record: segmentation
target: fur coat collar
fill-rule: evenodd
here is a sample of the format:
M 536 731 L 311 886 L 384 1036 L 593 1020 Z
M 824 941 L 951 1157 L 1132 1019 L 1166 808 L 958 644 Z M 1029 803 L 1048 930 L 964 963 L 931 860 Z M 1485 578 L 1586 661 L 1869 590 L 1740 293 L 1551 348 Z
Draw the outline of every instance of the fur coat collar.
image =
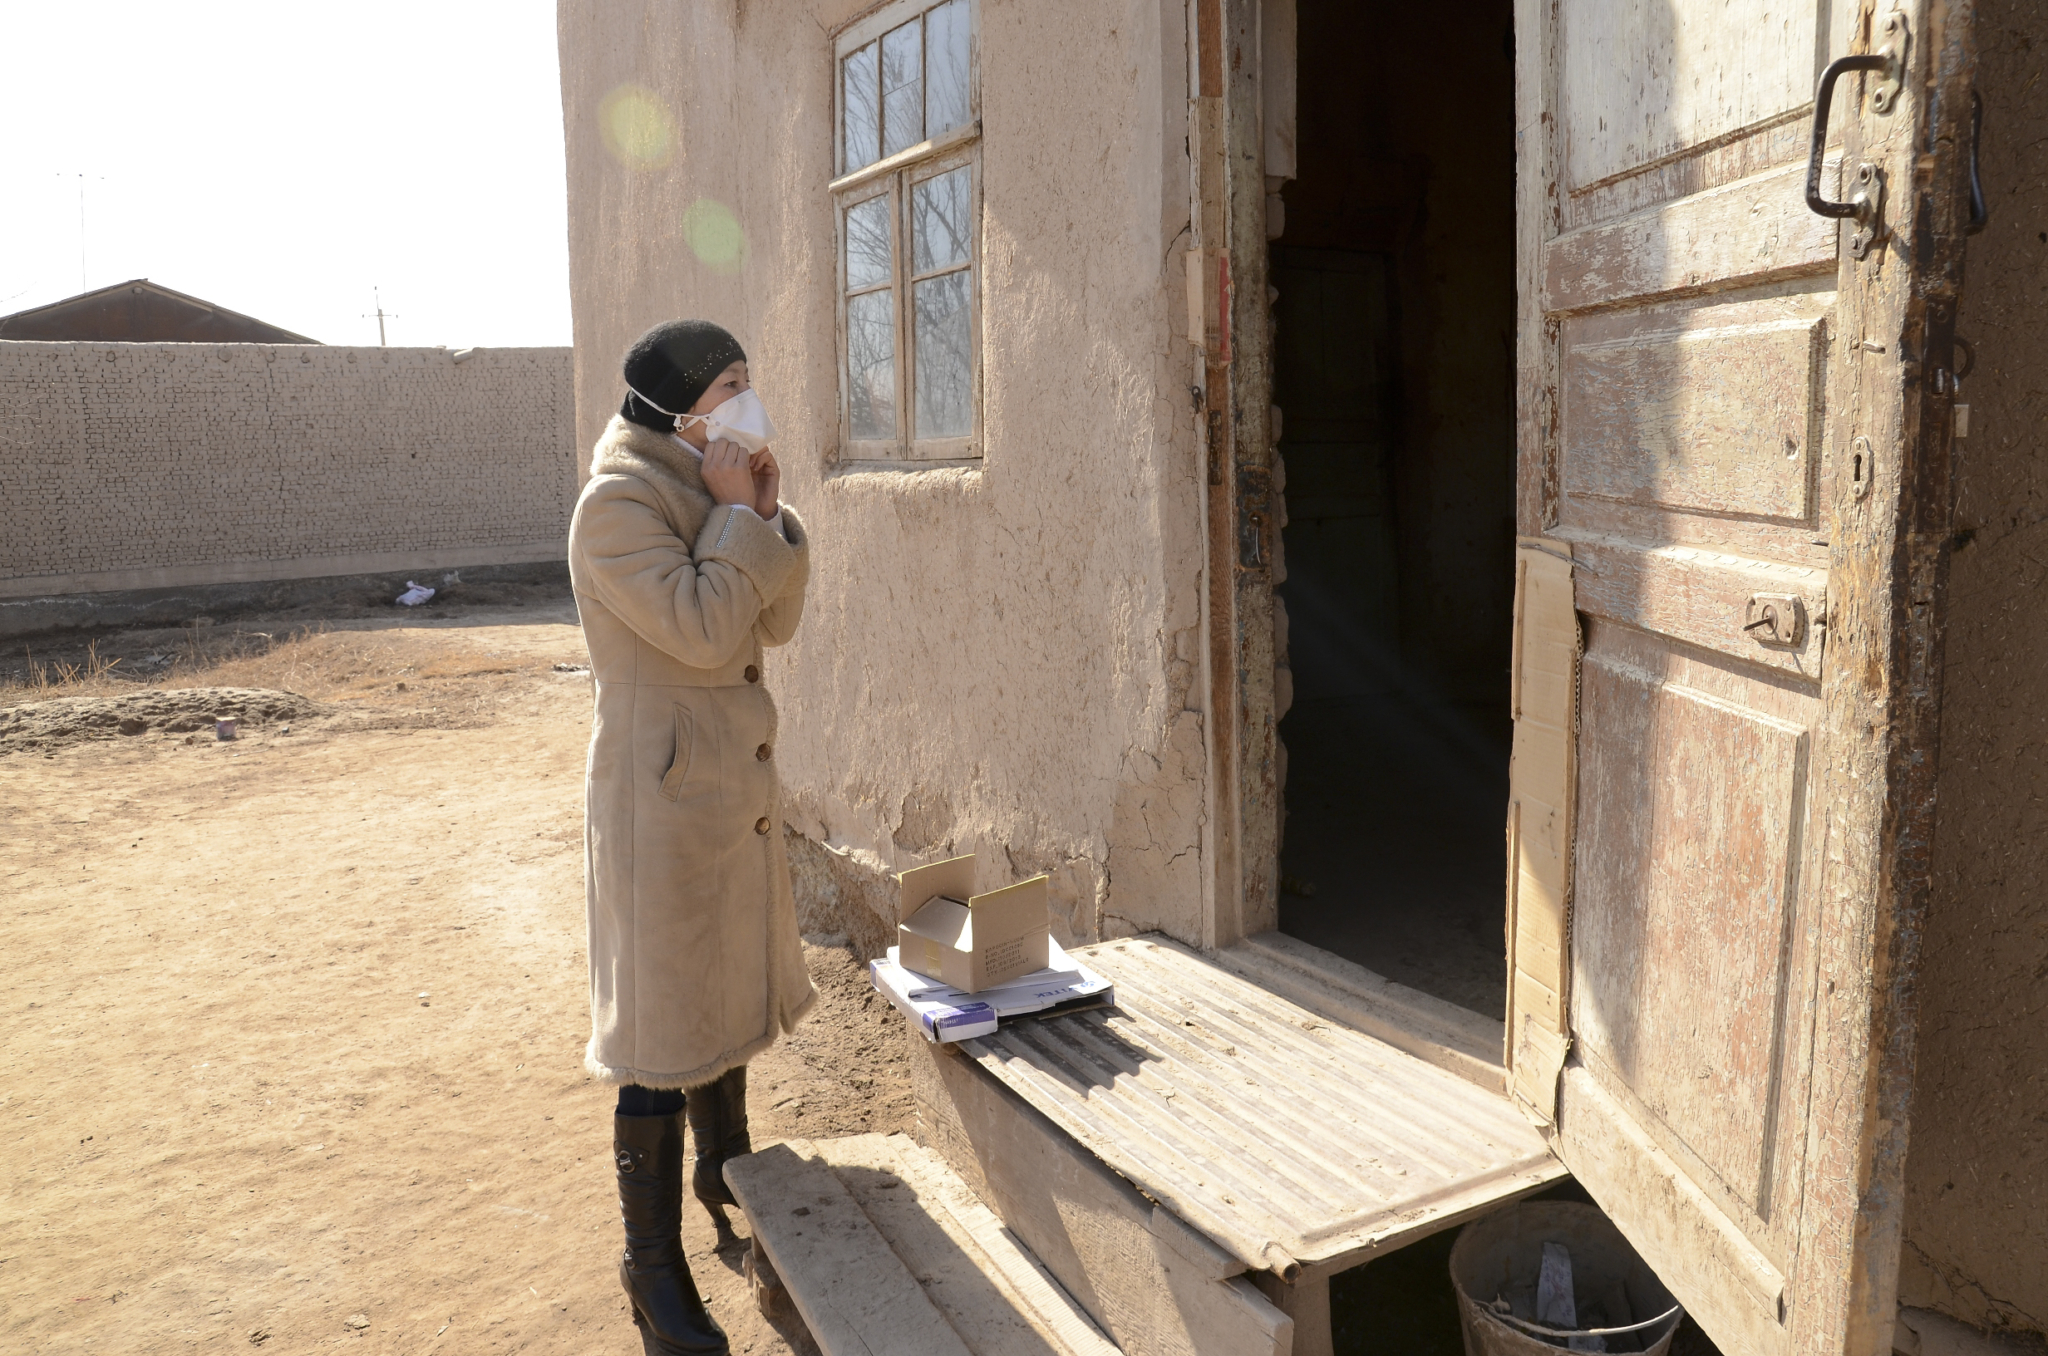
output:
M 675 533 L 685 541 L 693 540 L 716 503 L 702 482 L 701 459 L 675 443 L 674 439 L 614 415 L 596 444 L 592 455 L 591 476 L 624 475 L 641 480 L 653 490 Z

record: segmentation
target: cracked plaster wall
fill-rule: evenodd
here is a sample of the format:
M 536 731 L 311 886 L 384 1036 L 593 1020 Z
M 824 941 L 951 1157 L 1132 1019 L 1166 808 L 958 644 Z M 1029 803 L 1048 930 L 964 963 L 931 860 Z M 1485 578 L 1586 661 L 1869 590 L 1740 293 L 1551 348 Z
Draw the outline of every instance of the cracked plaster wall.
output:
M 1916 1088 L 1906 1169 L 1906 1217 L 1900 1303 L 1944 1312 L 1993 1332 L 2038 1333 L 2048 1326 L 2048 477 L 2048 344 L 2040 320 L 2048 311 L 2048 134 L 2038 92 L 2048 60 L 2048 20 L 2030 0 L 1985 0 L 1976 7 L 1984 115 L 1982 174 L 1992 220 L 1968 245 L 1966 286 L 1957 329 L 1977 347 L 1977 363 L 1959 397 L 1972 408 L 1971 434 L 1958 445 L 1960 486 L 1949 607 L 1933 891 L 1923 941 Z
M 726 323 L 748 348 L 753 377 L 779 428 L 786 500 L 801 509 L 816 538 L 807 614 L 797 640 L 768 660 L 784 731 L 778 751 L 806 926 L 871 945 L 894 908 L 888 872 L 957 852 L 978 851 L 984 888 L 1039 870 L 1051 873 L 1056 933 L 1069 940 L 1155 928 L 1200 940 L 1204 754 L 1199 678 L 1201 507 L 1180 257 L 1188 221 L 1184 10 L 1178 0 L 980 0 L 983 460 L 977 465 L 906 472 L 839 465 L 832 159 L 833 30 L 871 7 L 845 0 L 732 0 L 683 6 L 564 0 L 558 15 L 567 142 L 579 439 L 588 447 L 620 399 L 617 358 L 633 337 L 661 319 L 698 314 Z M 600 109 L 627 86 L 645 93 L 671 122 L 673 151 L 630 164 L 606 147 Z M 743 255 L 724 264 L 693 253 L 684 213 L 706 198 L 730 210 L 745 234 Z

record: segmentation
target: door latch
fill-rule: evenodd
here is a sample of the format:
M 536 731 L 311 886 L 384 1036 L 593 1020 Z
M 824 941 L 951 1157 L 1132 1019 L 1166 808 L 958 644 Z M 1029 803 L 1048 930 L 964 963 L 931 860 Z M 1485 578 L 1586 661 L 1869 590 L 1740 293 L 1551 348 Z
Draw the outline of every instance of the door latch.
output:
M 1751 596 L 1747 601 L 1742 629 L 1750 634 L 1759 643 L 1771 648 L 1797 649 L 1804 643 L 1806 628 L 1806 614 L 1803 598 L 1792 594 L 1760 593 Z
M 1246 569 L 1266 568 L 1271 565 L 1267 534 L 1272 517 L 1272 481 L 1270 468 L 1262 466 L 1244 466 L 1239 468 L 1237 483 L 1239 506 L 1239 566 Z

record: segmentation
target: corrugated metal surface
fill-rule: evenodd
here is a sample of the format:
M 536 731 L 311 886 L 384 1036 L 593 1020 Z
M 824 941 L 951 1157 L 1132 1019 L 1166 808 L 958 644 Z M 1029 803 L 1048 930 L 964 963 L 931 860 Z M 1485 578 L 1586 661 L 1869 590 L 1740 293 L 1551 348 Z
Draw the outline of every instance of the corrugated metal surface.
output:
M 1303 1007 L 1167 940 L 1148 937 L 1078 949 L 1077 954 L 1117 984 L 1117 1007 L 1010 1024 L 992 1036 L 961 1043 L 966 1052 L 1135 1185 L 1250 1266 L 1288 1275 L 1300 1266 L 1332 1270 L 1406 1239 L 1428 1233 L 1564 1174 L 1538 1134 L 1502 1095 L 1363 1033 L 1330 1015 L 1343 1001 Z

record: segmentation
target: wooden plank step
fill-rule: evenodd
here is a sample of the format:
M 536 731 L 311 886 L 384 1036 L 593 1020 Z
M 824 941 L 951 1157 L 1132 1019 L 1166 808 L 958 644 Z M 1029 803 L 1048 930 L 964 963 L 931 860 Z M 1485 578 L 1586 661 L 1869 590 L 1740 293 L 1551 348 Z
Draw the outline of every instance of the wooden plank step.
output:
M 932 1045 L 906 1027 L 903 1037 L 909 1052 L 919 1111 L 919 1136 L 1003 1222 L 1128 1356 L 1299 1356 L 1295 1320 L 1246 1279 L 1244 1265 L 1159 1206 L 953 1045 Z
M 826 1141 L 791 1141 L 727 1163 L 725 1176 L 747 1217 L 755 1246 L 765 1254 L 815 1339 L 826 1353 L 903 1353 L 907 1356 L 1115 1356 L 1116 1349 L 1040 1264 L 939 1158 L 903 1136 L 864 1135 Z
M 805 1141 L 793 1141 L 727 1162 L 725 1176 L 748 1220 L 755 1245 L 766 1253 L 815 1340 L 827 1356 L 888 1352 L 911 1356 L 967 1356 L 970 1350 L 941 1315 L 839 1179 Z

